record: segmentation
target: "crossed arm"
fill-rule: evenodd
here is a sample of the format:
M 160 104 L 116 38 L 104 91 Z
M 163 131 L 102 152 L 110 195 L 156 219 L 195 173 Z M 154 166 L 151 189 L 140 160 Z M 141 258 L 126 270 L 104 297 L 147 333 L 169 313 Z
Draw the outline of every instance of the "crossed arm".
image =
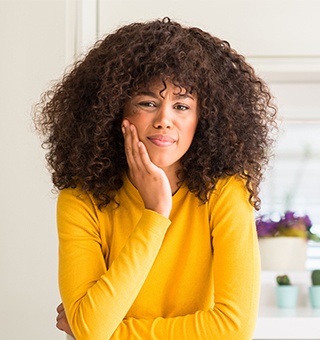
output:
M 122 126 L 122 130 L 125 142 L 125 149 L 129 170 L 129 177 L 139 192 L 145 204 L 145 208 L 156 212 L 168 218 L 172 207 L 172 196 L 170 183 L 164 171 L 152 163 L 148 155 L 146 148 L 142 142 L 140 142 L 134 125 L 130 124 L 128 120 L 124 120 Z M 61 303 L 57 308 L 57 328 L 74 337 L 74 335 L 70 327 L 63 304 Z

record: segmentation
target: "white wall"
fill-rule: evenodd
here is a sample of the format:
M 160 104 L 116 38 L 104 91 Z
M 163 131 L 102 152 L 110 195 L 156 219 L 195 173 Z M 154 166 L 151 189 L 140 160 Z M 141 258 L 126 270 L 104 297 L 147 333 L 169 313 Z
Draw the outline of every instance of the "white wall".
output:
M 141 21 L 160 18 L 167 16 L 186 24 L 197 26 L 231 42 L 233 47 L 246 56 L 279 56 L 283 57 L 292 56 L 320 56 L 320 46 L 317 34 L 320 30 L 320 23 L 319 18 L 320 4 L 318 0 L 199 0 L 195 1 L 187 0 L 164 0 L 160 1 L 140 0 L 99 0 L 99 33 L 102 34 L 116 28 L 121 25 L 135 21 Z
M 57 284 L 57 242 L 55 220 L 55 197 L 51 192 L 50 178 L 44 166 L 44 155 L 37 136 L 32 132 L 31 107 L 39 98 L 40 93 L 48 86 L 50 80 L 60 76 L 65 66 L 66 50 L 65 46 L 66 28 L 66 12 L 65 1 L 60 0 L 44 1 L 20 0 L 0 0 L 0 159 L 1 165 L 0 186 L 1 190 L 0 201 L 0 339 L 15 339 L 50 340 L 65 338 L 62 333 L 55 329 L 56 305 L 60 302 Z
M 0 339 L 18 340 L 23 339 L 63 339 L 63 334 L 55 329 L 55 308 L 59 301 L 57 282 L 57 240 L 55 220 L 55 196 L 51 192 L 50 178 L 45 168 L 44 153 L 41 149 L 38 137 L 32 131 L 31 108 L 52 79 L 59 77 L 72 58 L 74 49 L 80 50 L 90 45 L 94 33 L 96 4 L 99 3 L 98 29 L 96 33 L 100 36 L 122 24 L 134 20 L 144 20 L 168 15 L 187 24 L 197 25 L 231 42 L 239 51 L 253 58 L 253 62 L 274 82 L 273 87 L 281 98 L 283 110 L 294 110 L 294 98 L 299 98 L 299 109 L 303 111 L 304 98 L 308 98 L 306 108 L 316 117 L 320 117 L 319 97 L 320 71 L 319 63 L 320 51 L 320 22 L 317 18 L 320 8 L 320 2 L 312 0 L 277 1 L 273 0 L 202 1 L 177 0 L 173 1 L 83 0 L 85 10 L 81 13 L 75 8 L 82 0 L 0 0 L 0 158 L 1 162 L 0 183 L 1 192 L 0 199 Z M 290 95 L 288 84 L 303 78 L 305 83 L 294 96 Z M 308 86 L 316 89 L 312 94 L 307 90 Z M 74 30 L 78 27 L 80 37 Z

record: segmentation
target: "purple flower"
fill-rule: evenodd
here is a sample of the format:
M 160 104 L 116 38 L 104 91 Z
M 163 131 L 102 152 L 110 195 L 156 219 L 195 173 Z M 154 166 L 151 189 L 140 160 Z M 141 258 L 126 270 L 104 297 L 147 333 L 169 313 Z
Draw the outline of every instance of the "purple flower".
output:
M 277 223 L 273 221 L 270 219 L 265 219 L 265 216 L 262 216 L 256 220 L 256 224 L 257 232 L 259 237 L 265 237 L 274 236 L 277 230 Z
M 310 229 L 312 225 L 312 223 L 308 215 L 300 216 L 292 211 L 287 211 L 277 220 L 273 220 L 270 216 L 266 215 L 259 216 L 256 220 L 256 226 L 258 237 L 290 236 L 303 237 L 307 239 L 320 240 L 320 238 L 315 235 L 311 233 Z
M 302 217 L 303 222 L 306 226 L 308 229 L 309 231 L 310 227 L 311 229 L 312 223 L 308 215 L 304 215 L 306 216 Z

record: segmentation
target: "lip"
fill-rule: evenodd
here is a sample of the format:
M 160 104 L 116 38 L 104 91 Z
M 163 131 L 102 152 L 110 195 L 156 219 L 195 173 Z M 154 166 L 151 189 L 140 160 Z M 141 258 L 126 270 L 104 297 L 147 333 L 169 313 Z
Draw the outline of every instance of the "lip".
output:
M 176 140 L 170 136 L 166 135 L 155 135 L 147 137 L 151 142 L 157 146 L 161 147 L 165 147 L 170 146 L 176 142 Z

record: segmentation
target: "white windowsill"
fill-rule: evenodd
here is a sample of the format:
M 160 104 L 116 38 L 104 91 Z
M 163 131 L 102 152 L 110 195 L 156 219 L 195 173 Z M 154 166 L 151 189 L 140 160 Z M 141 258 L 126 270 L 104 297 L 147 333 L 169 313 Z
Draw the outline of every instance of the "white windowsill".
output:
M 292 272 L 288 273 L 293 283 L 299 285 L 299 296 L 297 308 L 292 309 L 279 309 L 276 305 L 274 289 L 276 285 L 275 282 L 275 277 L 282 273 L 270 271 L 265 271 L 261 273 L 261 295 L 258 319 L 254 336 L 254 340 L 271 339 L 300 339 L 298 340 L 320 339 L 320 309 L 314 309 L 310 307 L 308 296 L 308 288 L 310 285 L 310 271 Z
M 298 307 L 294 309 L 280 309 L 275 307 L 260 308 L 256 329 L 254 335 L 254 340 L 263 339 L 301 339 L 305 340 L 310 339 L 320 339 L 320 309 L 314 309 L 307 307 Z

